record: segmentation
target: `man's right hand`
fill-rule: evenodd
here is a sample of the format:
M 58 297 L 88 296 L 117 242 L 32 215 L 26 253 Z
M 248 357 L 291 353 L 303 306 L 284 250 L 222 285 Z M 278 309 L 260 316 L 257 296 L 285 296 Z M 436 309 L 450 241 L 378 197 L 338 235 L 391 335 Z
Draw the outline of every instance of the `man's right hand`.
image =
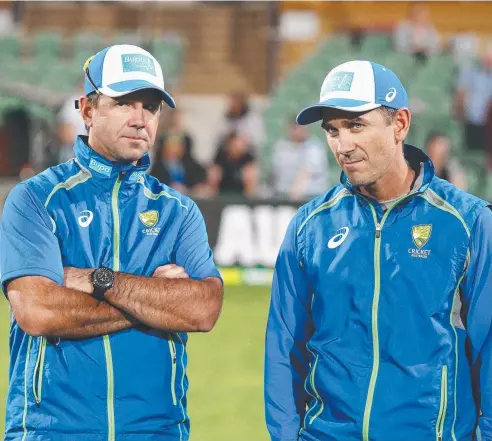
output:
M 152 276 L 153 277 L 159 278 L 182 279 L 188 279 L 189 277 L 184 268 L 180 266 L 173 264 L 168 264 L 157 267 Z

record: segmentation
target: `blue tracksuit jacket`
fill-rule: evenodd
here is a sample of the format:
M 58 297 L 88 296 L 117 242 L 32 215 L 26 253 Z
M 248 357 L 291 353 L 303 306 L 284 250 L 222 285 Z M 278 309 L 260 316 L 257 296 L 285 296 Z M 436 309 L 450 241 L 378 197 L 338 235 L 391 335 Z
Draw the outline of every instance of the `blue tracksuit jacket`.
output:
M 413 146 L 405 146 L 405 156 L 410 163 L 423 164 L 423 185 L 384 212 L 379 203 L 358 193 L 342 175 L 342 184 L 301 208 L 289 226 L 276 263 L 266 340 L 265 395 L 267 425 L 273 441 L 469 441 L 475 438 L 492 441 L 492 212 L 487 203 L 434 176 L 432 164 L 424 153 Z
M 210 249 L 202 215 L 193 201 L 144 174 L 149 165 L 149 156 L 144 156 L 136 166 L 111 163 L 89 148 L 85 138 L 79 137 L 75 145 L 75 159 L 49 169 L 14 188 L 6 201 L 0 226 L 0 268 L 2 285 L 14 278 L 31 275 L 44 276 L 62 285 L 63 279 L 63 266 L 94 268 L 104 265 L 123 272 L 150 277 L 156 267 L 168 263 L 183 266 L 191 278 L 219 277 Z M 10 338 L 10 379 L 7 404 L 6 441 L 73 441 L 128 441 L 187 440 L 189 436 L 189 421 L 186 409 L 186 393 L 188 385 L 186 371 L 186 333 L 131 329 L 105 336 L 76 341 L 33 338 L 20 328 L 14 318 L 11 325 Z

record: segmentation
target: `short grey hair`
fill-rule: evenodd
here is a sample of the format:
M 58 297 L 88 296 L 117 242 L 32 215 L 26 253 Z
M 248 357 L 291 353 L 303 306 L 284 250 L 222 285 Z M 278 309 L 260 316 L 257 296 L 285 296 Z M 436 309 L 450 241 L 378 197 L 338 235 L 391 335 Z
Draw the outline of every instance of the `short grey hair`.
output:
M 98 105 L 101 95 L 96 92 L 91 92 L 87 97 L 90 104 L 96 107 Z
M 385 119 L 386 125 L 390 125 L 393 121 L 398 110 L 393 108 L 390 108 L 386 106 L 380 106 L 378 109 Z
M 91 92 L 87 97 L 88 101 L 93 107 L 97 107 L 98 104 L 100 99 L 101 95 L 96 92 Z M 85 127 L 86 130 L 88 134 L 89 131 L 89 128 L 86 124 Z

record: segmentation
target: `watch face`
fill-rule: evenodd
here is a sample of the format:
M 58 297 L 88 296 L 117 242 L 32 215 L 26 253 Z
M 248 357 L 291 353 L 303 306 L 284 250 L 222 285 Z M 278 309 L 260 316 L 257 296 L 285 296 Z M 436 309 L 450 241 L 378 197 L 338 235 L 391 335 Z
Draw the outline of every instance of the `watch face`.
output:
M 111 288 L 113 284 L 114 280 L 114 275 L 112 271 L 110 269 L 106 268 L 101 268 L 94 272 L 94 284 L 99 287 L 105 289 Z

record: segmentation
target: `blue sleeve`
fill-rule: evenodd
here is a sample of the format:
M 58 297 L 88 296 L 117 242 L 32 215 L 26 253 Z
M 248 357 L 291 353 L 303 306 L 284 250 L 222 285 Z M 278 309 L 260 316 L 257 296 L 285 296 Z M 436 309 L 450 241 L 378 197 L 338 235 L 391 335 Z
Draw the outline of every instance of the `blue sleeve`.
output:
M 308 374 L 310 358 L 306 345 L 313 331 L 311 315 L 311 291 L 306 274 L 301 267 L 302 258 L 299 251 L 296 216 L 289 226 L 276 262 L 272 287 L 271 302 L 266 333 L 264 386 L 266 422 L 272 441 L 296 441 L 304 418 L 306 405 L 311 400 L 304 387 L 304 383 Z
M 42 203 L 26 184 L 20 183 L 10 193 L 5 203 L 0 224 L 0 269 L 2 290 L 6 294 L 6 282 L 15 278 L 26 276 L 42 276 L 50 279 L 61 285 L 64 279 L 64 274 L 59 244 L 53 231 L 53 225 L 51 219 Z
M 472 355 L 473 371 L 478 373 L 474 379 L 475 384 L 479 384 L 480 396 L 480 410 L 479 425 L 483 441 L 492 441 L 492 214 L 491 207 L 486 207 L 480 213 L 471 232 L 471 240 L 470 261 L 464 281 L 461 287 L 464 302 L 467 307 L 466 325 L 467 335 L 472 347 Z
M 178 265 L 184 267 L 190 278 L 199 280 L 209 277 L 216 277 L 222 280 L 213 260 L 213 254 L 208 241 L 208 237 L 203 217 L 196 203 L 192 202 L 189 206 L 188 212 L 180 229 L 173 253 L 173 263 Z

